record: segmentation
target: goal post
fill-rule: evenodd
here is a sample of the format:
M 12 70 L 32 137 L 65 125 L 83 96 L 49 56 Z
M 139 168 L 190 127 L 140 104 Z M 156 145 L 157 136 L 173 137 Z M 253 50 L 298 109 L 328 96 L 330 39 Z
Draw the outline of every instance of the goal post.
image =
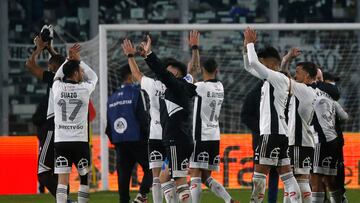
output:
M 358 64 L 360 56 L 359 51 L 359 46 L 353 47 L 348 47 L 348 50 L 336 47 L 342 45 L 341 43 L 345 43 L 344 45 L 351 45 L 352 41 L 358 43 L 360 38 L 358 32 L 360 29 L 360 23 L 331 23 L 291 24 L 273 24 L 268 24 L 105 24 L 99 25 L 99 91 L 99 102 L 100 126 L 99 130 L 101 147 L 100 153 L 101 165 L 101 190 L 109 190 L 109 184 L 108 180 L 109 170 L 109 158 L 108 139 L 105 133 L 106 123 L 106 111 L 107 99 L 109 95 L 108 91 L 109 87 L 108 78 L 112 75 L 109 75 L 109 57 L 108 36 L 110 32 L 124 32 L 128 33 L 135 32 L 157 31 L 166 32 L 178 32 L 187 31 L 195 29 L 200 31 L 209 32 L 216 32 L 214 31 L 224 32 L 222 37 L 226 38 L 226 32 L 235 31 L 242 31 L 249 26 L 259 31 L 280 32 L 317 32 L 328 31 L 345 32 L 349 30 L 350 34 L 342 35 L 338 36 L 334 34 L 325 35 L 319 34 L 319 36 L 315 35 L 313 40 L 310 33 L 308 34 L 306 46 L 310 47 L 313 42 L 315 48 L 313 49 L 316 53 L 318 43 L 320 44 L 319 49 L 326 49 L 322 47 L 323 42 L 330 53 L 333 48 L 342 49 L 336 54 L 343 54 L 343 51 L 350 51 L 347 56 L 352 58 L 344 58 L 344 56 L 339 56 L 339 58 L 334 58 L 330 65 L 337 66 L 343 65 L 350 66 L 346 73 L 350 73 L 354 71 L 360 74 L 360 69 L 354 64 Z M 359 101 L 358 98 L 353 98 L 354 102 L 348 105 L 349 110 L 354 110 L 354 114 L 357 120 L 350 126 L 346 126 L 346 130 L 359 132 L 359 124 L 355 123 L 359 121 L 359 116 L 355 114 L 360 112 L 358 105 Z M 232 56 L 224 59 L 220 64 L 228 64 L 230 60 L 234 60 L 242 67 L 240 47 L 234 47 Z M 270 39 L 270 43 L 266 36 L 261 39 L 270 44 L 272 40 L 276 43 L 283 43 L 287 49 L 290 45 L 285 42 L 279 42 L 283 39 L 277 34 L 275 35 L 280 38 L 274 39 Z M 245 92 L 246 87 L 242 87 L 241 93 L 237 93 L 237 90 L 229 90 L 228 93 L 236 94 L 240 97 L 244 96 L 243 92 Z M 233 123 L 228 129 L 227 133 L 237 133 L 241 131 L 233 130 L 239 126 Z M 234 71 L 239 74 L 234 80 L 239 79 L 250 78 L 251 76 L 244 76 L 243 72 L 239 72 Z M 232 110 L 235 104 L 228 104 L 228 106 L 224 106 L 222 111 Z M 347 92 L 351 92 L 355 82 L 350 83 L 344 82 L 348 86 Z M 335 70 L 336 73 L 341 72 L 340 68 L 338 69 L 333 67 L 329 70 Z M 213 51 L 207 51 L 206 56 L 212 56 Z M 245 82 L 248 87 L 253 80 Z M 334 39 L 327 39 L 326 36 L 334 36 Z M 114 50 L 121 53 L 121 47 L 117 46 L 119 50 Z M 313 54 L 308 57 L 304 59 L 312 59 Z M 230 41 L 226 46 L 233 46 Z M 233 52 L 238 52 L 239 57 L 236 56 Z M 340 40 L 353 40 L 344 42 Z M 343 38 L 350 35 L 349 39 Z M 301 48 L 304 44 L 297 45 Z M 237 37 L 241 39 L 240 33 Z M 172 38 L 169 38 L 169 45 Z M 228 88 L 233 88 L 230 84 Z M 215 41 L 219 38 L 213 38 Z M 322 54 L 326 55 L 327 51 Z M 239 122 L 235 118 L 235 122 Z M 322 59 L 319 59 L 320 64 Z

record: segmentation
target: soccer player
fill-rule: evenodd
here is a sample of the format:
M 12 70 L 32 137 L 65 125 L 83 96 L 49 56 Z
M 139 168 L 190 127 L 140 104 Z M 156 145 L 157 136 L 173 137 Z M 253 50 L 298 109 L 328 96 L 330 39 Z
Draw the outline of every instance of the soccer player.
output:
M 165 67 L 157 57 L 151 50 L 151 40 L 149 36 L 147 36 L 147 41 L 144 46 L 144 50 L 146 54 L 145 60 L 148 65 L 154 72 L 162 83 L 166 86 L 164 101 L 165 105 L 163 108 L 165 108 L 164 115 L 162 122 L 164 122 L 163 132 L 166 149 L 167 157 L 169 160 L 169 166 L 171 177 L 174 179 L 177 186 L 177 194 L 180 202 L 191 202 L 191 193 L 186 178 L 188 174 L 188 166 L 193 147 L 193 142 L 188 123 L 187 122 L 189 118 L 191 109 L 189 104 L 192 97 L 196 96 L 196 86 L 184 79 L 186 72 L 186 65 L 183 64 L 176 67 L 172 66 Z
M 221 107 L 224 99 L 224 89 L 222 83 L 216 79 L 216 77 L 218 70 L 218 65 L 214 59 L 208 59 L 204 64 L 202 68 L 203 81 L 195 83 L 197 95 L 194 102 L 193 119 L 193 128 L 194 150 L 190 160 L 191 189 L 192 201 L 194 203 L 201 203 L 201 185 L 203 183 L 213 192 L 227 203 L 233 202 L 231 196 L 221 184 L 211 177 L 211 171 L 219 171 L 220 157 L 219 153 L 220 137 L 219 119 Z
M 289 91 L 291 88 L 289 84 L 290 79 L 283 74 L 274 70 L 278 69 L 280 65 L 280 57 L 277 51 L 270 47 L 260 62 L 254 48 L 254 44 L 256 40 L 256 34 L 254 30 L 247 28 L 244 33 L 244 42 L 247 47 L 247 51 L 248 57 L 244 58 L 246 64 L 245 69 L 255 76 L 261 79 L 266 79 L 262 87 L 262 93 L 260 105 L 260 137 L 258 146 L 256 148 L 254 161 L 255 163 L 253 179 L 253 191 L 251 197 L 251 202 L 261 202 L 264 198 L 266 183 L 266 177 L 271 167 L 276 166 L 281 179 L 284 183 L 284 192 L 291 195 L 288 196 L 291 202 L 301 202 L 300 195 L 300 189 L 290 167 L 290 160 L 287 152 L 288 148 L 287 128 L 285 112 L 288 107 Z
M 98 78 L 95 72 L 86 64 L 80 60 L 80 45 L 76 44 L 69 50 L 69 60 L 64 63 L 57 71 L 54 80 L 52 88 L 53 94 L 55 118 L 55 138 L 54 142 L 55 150 L 55 173 L 58 174 L 58 182 L 56 194 L 56 199 L 57 203 L 65 203 L 67 199 L 67 190 L 72 163 L 76 165 L 80 178 L 80 185 L 78 195 L 78 203 L 86 203 L 89 199 L 89 192 L 88 175 L 90 164 L 90 156 L 88 132 L 88 106 L 91 93 L 94 91 Z M 85 82 L 84 78 L 88 79 Z
M 38 159 L 38 179 L 40 183 L 46 187 L 51 194 L 55 197 L 56 195 L 57 182 L 58 178 L 56 174 L 54 174 L 54 113 L 53 96 L 51 89 L 55 73 L 61 65 L 65 62 L 65 57 L 58 54 L 53 48 L 50 43 L 45 43 L 38 35 L 34 40 L 36 45 L 36 48 L 33 52 L 30 57 L 26 62 L 26 66 L 31 73 L 37 78 L 41 80 L 45 83 L 47 83 L 47 96 L 46 112 L 44 113 L 46 116 L 46 123 L 41 124 L 39 136 L 41 140 L 40 141 L 40 151 Z M 51 55 L 51 57 L 48 62 L 48 70 L 45 70 L 37 64 L 37 59 L 39 56 L 46 48 Z
M 139 163 L 143 169 L 144 173 L 139 192 L 134 201 L 136 203 L 147 202 L 147 193 L 149 193 L 152 181 L 151 174 L 149 167 L 147 148 L 147 141 L 149 136 L 150 118 L 148 108 L 147 94 L 141 90 L 139 86 L 134 84 L 133 79 L 129 65 L 127 64 L 120 68 L 120 74 L 122 82 L 122 86 L 109 97 L 107 107 L 107 124 L 106 133 L 108 136 L 111 143 L 115 145 L 117 161 L 118 185 L 120 200 L 121 203 L 129 203 L 130 198 L 129 191 L 131 175 L 135 164 Z
M 149 140 L 149 157 L 150 167 L 153 173 L 153 188 L 152 186 L 153 201 L 156 203 L 162 202 L 162 189 L 163 187 L 166 202 L 170 202 L 175 201 L 176 193 L 176 187 L 173 181 L 169 180 L 161 184 L 159 176 L 166 156 L 165 148 L 162 142 L 163 137 L 162 134 L 162 128 L 160 120 L 160 99 L 163 99 L 166 87 L 160 80 L 155 79 L 145 76 L 139 69 L 134 57 L 128 57 L 128 62 L 130 66 L 132 74 L 135 80 L 140 82 L 142 88 L 148 93 L 150 101 L 150 108 L 151 124 Z M 192 59 L 187 72 L 194 76 L 198 72 L 200 64 L 197 62 L 199 58 L 198 48 L 199 44 L 199 32 L 194 30 L 189 33 L 189 44 L 192 48 Z M 124 39 L 122 46 L 125 56 L 134 56 L 136 51 L 129 40 Z M 165 66 L 178 66 L 179 64 L 176 60 L 170 59 L 165 59 Z M 143 55 L 146 53 L 141 53 L 139 54 Z

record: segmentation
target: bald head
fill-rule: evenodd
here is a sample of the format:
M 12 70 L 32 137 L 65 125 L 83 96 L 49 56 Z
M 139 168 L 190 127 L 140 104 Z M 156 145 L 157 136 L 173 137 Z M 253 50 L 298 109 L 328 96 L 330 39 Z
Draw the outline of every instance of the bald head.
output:
M 316 81 L 323 81 L 323 76 L 322 72 L 320 68 L 317 69 Z

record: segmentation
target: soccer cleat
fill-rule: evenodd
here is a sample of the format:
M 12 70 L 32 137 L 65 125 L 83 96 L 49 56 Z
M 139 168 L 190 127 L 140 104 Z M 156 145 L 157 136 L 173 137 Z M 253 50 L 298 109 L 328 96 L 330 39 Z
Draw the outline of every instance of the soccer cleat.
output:
M 141 194 L 139 192 L 133 201 L 133 203 L 147 203 L 147 197 L 148 196 L 144 195 Z

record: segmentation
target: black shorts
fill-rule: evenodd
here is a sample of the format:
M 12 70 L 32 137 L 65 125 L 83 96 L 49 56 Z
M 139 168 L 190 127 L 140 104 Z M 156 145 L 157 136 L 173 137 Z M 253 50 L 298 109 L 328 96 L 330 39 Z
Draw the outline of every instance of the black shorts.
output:
M 186 177 L 188 176 L 188 172 L 190 156 L 191 156 L 193 148 L 193 144 L 192 142 L 188 143 L 179 142 L 175 143 L 174 141 L 170 141 L 170 145 L 166 146 L 166 151 L 167 157 L 169 160 L 169 169 L 171 177 L 174 178 Z
M 310 170 L 311 171 L 314 154 L 314 148 L 312 147 L 292 146 L 289 146 L 289 154 L 291 162 L 291 165 L 293 169 L 294 174 L 303 174 L 307 175 L 310 174 Z
M 212 141 L 195 141 L 194 143 L 194 147 L 190 161 L 190 168 L 196 168 L 209 170 L 214 171 L 219 171 L 220 167 L 220 157 L 219 153 L 220 141 L 216 140 Z
M 149 139 L 148 144 L 148 149 L 149 165 L 150 169 L 157 168 L 161 168 L 163 164 L 166 157 L 166 151 L 164 146 L 162 140 Z
M 329 142 L 316 144 L 315 149 L 314 156 L 313 173 L 318 174 L 334 176 L 338 175 L 337 174 L 337 166 L 340 156 L 341 149 L 342 145 L 340 143 L 338 138 L 335 139 Z
M 54 128 L 55 128 L 53 119 L 49 119 L 51 120 L 47 120 L 45 124 L 41 127 L 40 131 L 41 135 L 38 136 L 43 138 L 40 142 L 39 146 L 38 165 L 38 174 L 40 174 L 49 171 L 53 171 L 54 169 Z
M 58 142 L 54 144 L 55 148 L 55 169 L 54 173 L 57 174 L 67 174 L 71 172 L 72 162 L 76 165 L 78 172 L 81 176 L 85 175 L 89 172 L 90 166 L 90 154 L 89 143 L 87 142 Z
M 273 135 L 262 135 L 258 138 L 258 142 L 256 148 L 255 147 L 254 162 L 256 164 L 274 166 L 281 166 L 290 165 L 290 161 L 288 151 L 288 139 L 289 138 L 284 135 L 277 134 Z

